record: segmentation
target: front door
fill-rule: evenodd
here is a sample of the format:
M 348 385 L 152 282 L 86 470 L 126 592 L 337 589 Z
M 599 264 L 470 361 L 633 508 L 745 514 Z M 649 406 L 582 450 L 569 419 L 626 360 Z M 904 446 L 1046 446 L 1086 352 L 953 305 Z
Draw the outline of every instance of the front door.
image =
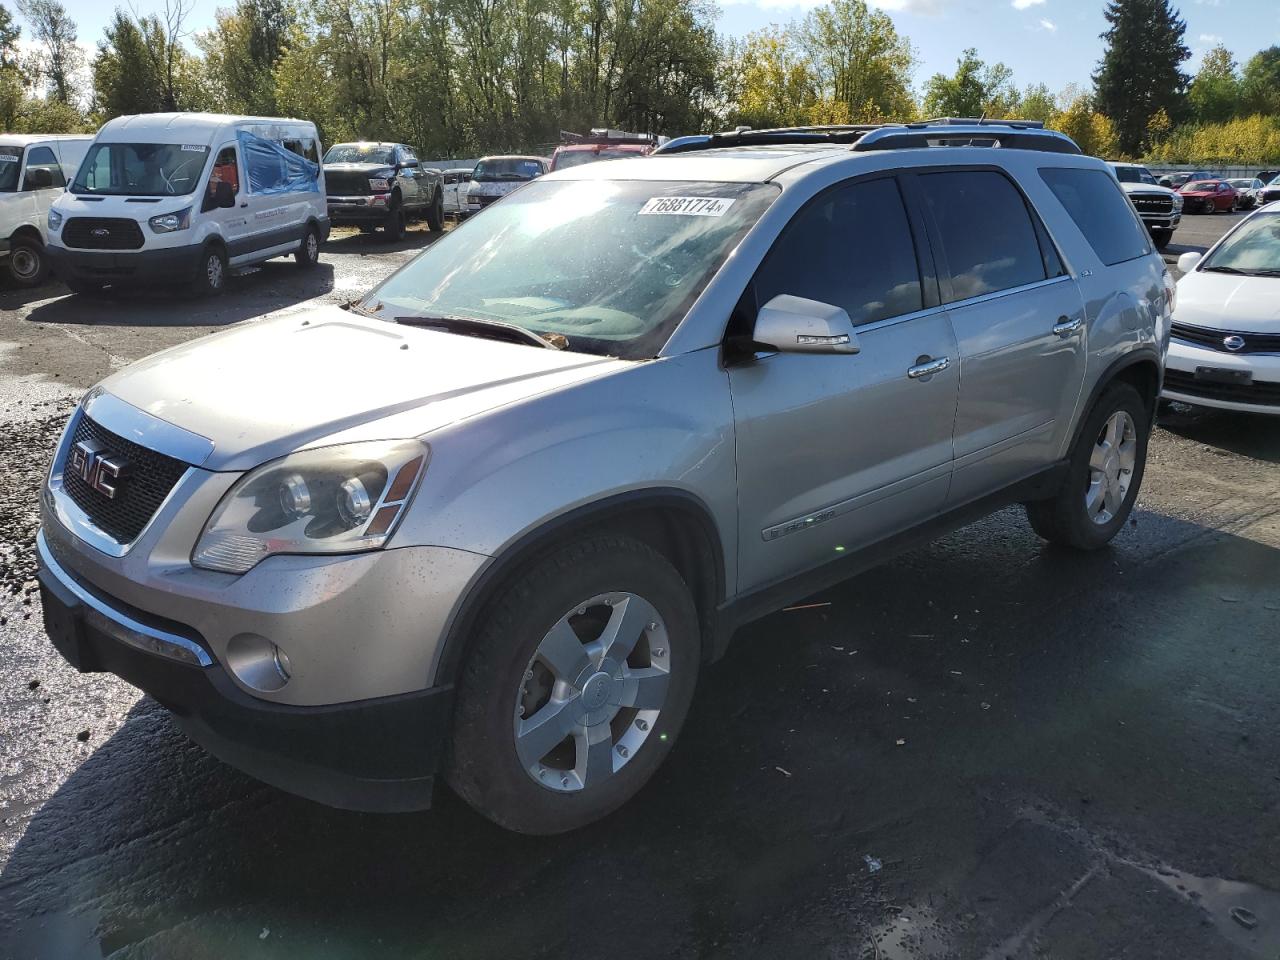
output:
M 247 182 L 238 158 L 238 148 L 234 142 L 229 142 L 221 146 L 218 150 L 202 195 L 201 216 L 218 224 L 232 262 L 247 255 L 253 245 L 248 210 Z M 230 184 L 235 200 L 235 206 L 225 208 L 216 206 L 215 199 L 220 184 Z
M 765 354 L 730 366 L 739 470 L 739 590 L 744 592 L 810 569 L 937 514 L 944 501 L 950 472 L 958 377 L 955 342 L 945 312 L 936 305 L 936 289 L 924 283 L 914 235 L 896 179 L 886 177 L 842 184 L 819 195 L 793 218 L 760 268 L 744 301 L 752 312 L 778 294 L 790 294 L 843 307 L 856 326 L 860 352 L 854 355 Z

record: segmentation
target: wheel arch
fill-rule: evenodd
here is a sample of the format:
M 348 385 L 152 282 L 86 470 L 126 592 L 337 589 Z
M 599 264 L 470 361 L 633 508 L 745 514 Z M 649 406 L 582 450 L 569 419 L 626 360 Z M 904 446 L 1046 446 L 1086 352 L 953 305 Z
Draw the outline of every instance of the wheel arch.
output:
M 1079 416 L 1073 429 L 1070 449 L 1074 448 L 1084 424 L 1103 392 L 1115 382 L 1125 382 L 1133 386 L 1142 398 L 1149 415 L 1148 425 L 1154 422 L 1162 378 L 1162 371 L 1158 355 L 1153 348 L 1144 348 L 1130 352 L 1112 362 L 1096 381 L 1086 402 L 1081 406 Z
M 18 226 L 12 233 L 9 238 L 11 243 L 22 240 L 32 240 L 42 247 L 46 245 L 45 239 L 37 227 L 29 223 L 25 223 Z
M 547 521 L 508 544 L 480 574 L 452 614 L 446 627 L 433 681 L 436 685 L 451 684 L 457 680 L 478 621 L 486 607 L 525 567 L 565 543 L 588 536 L 608 534 L 631 537 L 647 544 L 667 558 L 690 587 L 704 639 L 704 658 L 714 651 L 713 639 L 718 607 L 725 600 L 725 571 L 723 546 L 710 510 L 697 495 L 675 488 L 652 488 L 615 495 L 571 510 Z

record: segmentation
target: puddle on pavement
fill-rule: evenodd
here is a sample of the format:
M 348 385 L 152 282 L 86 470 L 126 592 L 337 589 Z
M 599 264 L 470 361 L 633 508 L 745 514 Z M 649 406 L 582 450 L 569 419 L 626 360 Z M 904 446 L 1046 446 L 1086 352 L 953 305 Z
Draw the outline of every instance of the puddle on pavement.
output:
M 1203 878 L 1171 869 L 1146 867 L 1120 860 L 1162 883 L 1181 896 L 1204 909 L 1224 939 L 1253 954 L 1271 960 L 1280 954 L 1280 894 L 1252 884 L 1218 878 Z
M 933 912 L 924 908 L 910 908 L 880 925 L 872 934 L 875 946 L 875 956 L 884 960 L 931 960 L 953 955 L 947 932 Z

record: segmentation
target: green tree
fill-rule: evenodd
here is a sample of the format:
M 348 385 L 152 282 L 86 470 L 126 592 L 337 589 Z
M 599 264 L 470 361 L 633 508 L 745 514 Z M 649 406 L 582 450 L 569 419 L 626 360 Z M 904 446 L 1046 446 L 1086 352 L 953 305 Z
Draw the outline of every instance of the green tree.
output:
M 77 100 L 80 92 L 77 87 L 76 75 L 83 65 L 83 56 L 77 42 L 77 29 L 75 23 L 59 0 L 18 0 L 19 11 L 31 26 L 33 38 L 40 44 L 39 63 L 40 75 L 46 84 L 49 95 L 63 105 L 71 105 Z
M 1163 109 L 1176 121 L 1184 115 L 1184 102 L 1189 79 L 1179 68 L 1191 55 L 1184 42 L 1186 25 L 1167 0 L 1110 0 L 1103 14 L 1110 27 L 1101 37 L 1107 42 L 1104 55 L 1094 76 L 1097 109 L 1114 123 L 1118 149 L 1126 155 L 1139 155 L 1147 145 L 1147 122 L 1158 110 Z
M 1055 115 L 1049 123 L 1050 128 L 1058 130 L 1070 136 L 1086 155 L 1108 158 L 1116 158 L 1119 150 L 1117 133 L 1110 119 L 1096 110 L 1094 100 L 1087 95 L 1080 94 L 1063 110 Z
M 811 111 L 818 102 L 818 80 L 808 60 L 803 54 L 792 31 L 774 26 L 750 34 L 741 42 L 733 45 L 727 56 L 735 71 L 732 91 L 733 107 L 727 118 L 730 125 L 744 124 L 757 129 L 811 123 Z
M 845 113 L 850 121 L 908 120 L 913 118 L 915 106 L 911 88 L 911 78 L 917 62 L 914 49 L 908 40 L 898 33 L 891 18 L 880 10 L 870 9 L 864 0 L 832 0 L 808 14 L 798 29 L 799 45 L 804 49 L 816 80 L 819 100 L 830 101 L 830 108 Z
M 1245 65 L 1241 82 L 1241 114 L 1267 114 L 1274 115 L 1280 113 L 1280 46 L 1271 46 L 1253 55 Z
M 1017 114 L 1020 119 L 1037 120 L 1047 124 L 1053 117 L 1056 111 L 1055 98 L 1044 83 L 1034 85 L 1030 85 L 1024 90 L 1017 108 Z
M 166 4 L 164 13 L 141 16 L 131 15 L 118 8 L 105 30 L 92 65 L 96 111 L 103 120 L 124 114 L 204 109 L 212 98 L 206 88 L 207 79 L 200 63 L 183 46 L 183 24 L 187 11 L 186 6 Z
M 18 42 L 22 33 L 10 11 L 0 3 L 0 130 L 16 130 L 17 120 L 25 94 L 25 86 L 20 66 Z
M 1230 119 L 1240 107 L 1241 95 L 1241 82 L 1235 61 L 1230 52 L 1222 45 L 1217 45 L 1205 54 L 1202 64 L 1189 88 L 1188 101 L 1192 119 L 1197 122 L 1219 123 Z
M 278 114 L 274 70 L 285 51 L 297 17 L 286 0 L 239 0 L 234 10 L 220 9 L 215 16 L 215 25 L 197 36 L 196 44 L 204 54 L 204 69 L 213 95 L 219 107 L 230 112 L 269 115 Z
M 987 116 L 1001 118 L 1007 117 L 1018 110 L 1020 98 L 1012 80 L 1012 72 L 1004 63 L 987 64 L 978 57 L 975 48 L 968 48 L 957 61 L 956 71 L 950 76 L 939 73 L 931 77 L 926 84 L 922 108 L 928 116 L 973 117 Z

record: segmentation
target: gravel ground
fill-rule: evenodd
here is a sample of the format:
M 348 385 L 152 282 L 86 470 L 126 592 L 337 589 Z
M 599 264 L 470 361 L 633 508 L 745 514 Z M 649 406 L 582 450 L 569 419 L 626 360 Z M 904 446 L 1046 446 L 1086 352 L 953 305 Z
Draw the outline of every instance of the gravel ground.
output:
M 253 782 L 189 745 L 158 706 L 110 676 L 77 676 L 48 646 L 28 587 L 37 484 L 70 401 L 113 366 L 227 323 L 342 299 L 391 269 L 425 240 L 417 233 L 397 248 L 360 236 L 331 243 L 314 277 L 274 263 L 213 304 L 175 302 L 158 294 L 96 303 L 64 297 L 55 286 L 27 295 L 0 291 L 0 490 L 5 490 L 0 547 L 0 958 L 91 958 L 610 957 L 1051 958 L 1268 958 L 1280 957 L 1280 768 L 1277 637 L 1280 632 L 1280 422 L 1175 408 L 1156 432 L 1138 512 L 1111 548 L 1085 557 L 1044 547 L 1014 508 L 813 598 L 814 608 L 779 612 L 742 631 L 724 661 L 705 672 L 685 736 L 652 786 L 615 817 L 571 836 L 539 840 L 502 834 L 444 793 L 430 814 L 376 817 L 329 810 Z M 1235 217 L 1184 220 L 1179 246 L 1205 245 Z

